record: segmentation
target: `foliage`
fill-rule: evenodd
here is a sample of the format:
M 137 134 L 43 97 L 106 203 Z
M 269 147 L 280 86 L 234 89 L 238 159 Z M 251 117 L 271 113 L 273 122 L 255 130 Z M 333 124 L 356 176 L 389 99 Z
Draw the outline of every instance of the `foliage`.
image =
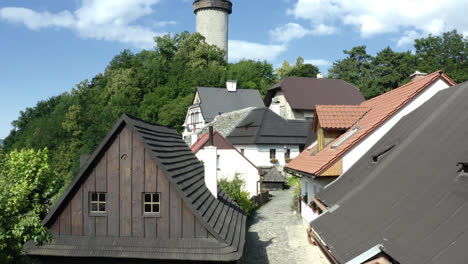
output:
M 291 66 L 288 61 L 284 61 L 281 67 L 280 67 L 276 69 L 276 73 L 279 75 L 280 79 L 282 79 L 286 77 L 307 77 L 316 78 L 317 74 L 319 73 L 319 69 L 315 66 L 311 64 L 305 63 L 304 59 L 302 57 L 298 57 L 294 66 Z
M 42 226 L 41 220 L 45 215 L 50 204 L 50 200 L 54 193 L 56 182 L 55 180 L 56 176 L 48 164 L 48 151 L 46 149 L 37 151 L 32 150 L 14 151 L 7 154 L 0 153 L 0 263 L 10 263 L 17 262 L 22 252 L 22 244 L 31 239 L 37 244 L 51 241 L 51 237 L 47 228 Z
M 301 178 L 294 176 L 292 176 L 288 178 L 287 186 L 288 184 L 289 188 L 293 188 L 292 191 L 291 203 L 291 207 L 294 208 L 294 203 L 300 199 L 302 186 L 301 182 Z
M 442 36 L 437 36 L 429 35 L 428 37 L 415 40 L 415 53 L 408 52 L 395 52 L 388 47 L 377 53 L 376 57 L 369 55 L 366 51 L 366 46 L 358 46 L 353 48 L 349 51 L 344 51 L 346 58 L 334 62 L 333 66 L 328 73 L 330 78 L 342 79 L 354 85 L 360 89 L 366 99 L 374 97 L 398 87 L 410 81 L 409 76 L 417 70 L 421 72 L 431 73 L 437 70 L 442 70 L 456 82 L 463 82 L 468 80 L 468 73 L 466 70 L 468 67 L 468 40 L 454 30 L 454 31 L 444 33 Z
M 36 106 L 26 108 L 13 123 L 14 128 L 4 142 L 6 152 L 16 149 L 36 149 L 49 148 L 50 166 L 57 176 L 56 181 L 61 189 L 60 194 L 79 169 L 79 155 L 92 153 L 119 117 L 125 112 L 151 122 L 156 122 L 182 131 L 187 108 L 192 101 L 196 86 L 213 87 L 224 87 L 227 79 L 237 79 L 239 88 L 258 89 L 264 93 L 278 79 L 273 70 L 273 66 L 265 61 L 244 60 L 233 64 L 227 64 L 224 59 L 225 52 L 217 47 L 206 43 L 204 37 L 197 33 L 182 32 L 174 35 L 166 35 L 155 38 L 156 46 L 155 50 L 144 50 L 135 54 L 128 50 L 123 51 L 112 59 L 104 72 L 97 74 L 94 78 L 80 82 L 69 92 L 38 102 Z
M 240 178 L 238 174 L 236 174 L 233 180 L 229 181 L 226 179 L 220 179 L 218 183 L 225 193 L 229 195 L 249 216 L 257 205 L 250 200 L 248 196 L 249 196 L 248 192 L 244 191 L 245 187 L 245 181 Z

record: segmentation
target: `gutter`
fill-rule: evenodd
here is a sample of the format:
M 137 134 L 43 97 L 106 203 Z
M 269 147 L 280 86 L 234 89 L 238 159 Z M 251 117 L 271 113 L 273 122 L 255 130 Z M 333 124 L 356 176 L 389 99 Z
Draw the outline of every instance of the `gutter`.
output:
M 360 264 L 365 263 L 370 259 L 381 253 L 382 253 L 382 251 L 383 245 L 379 244 L 375 246 L 366 251 L 349 261 L 344 264 Z
M 323 242 L 309 225 L 308 232 L 308 237 L 310 236 L 313 240 L 314 244 L 318 246 L 322 253 L 327 259 L 330 263 L 335 264 L 339 264 L 338 260 L 336 259 L 324 244 Z

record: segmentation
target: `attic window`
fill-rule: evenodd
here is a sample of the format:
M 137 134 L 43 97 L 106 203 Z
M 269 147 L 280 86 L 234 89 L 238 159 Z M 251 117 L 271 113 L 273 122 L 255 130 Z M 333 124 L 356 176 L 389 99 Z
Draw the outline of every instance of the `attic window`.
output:
M 92 192 L 94 193 L 90 193 L 90 212 L 93 213 L 105 213 L 106 211 L 106 193 L 102 193 Z
M 144 193 L 143 196 L 143 201 L 144 215 L 147 216 L 158 216 L 160 213 L 160 194 L 158 193 Z
M 357 127 L 350 131 L 346 134 L 339 140 L 330 147 L 333 149 L 334 149 L 338 147 L 352 136 L 363 127 L 361 126 L 359 127 Z
M 396 146 L 394 145 L 392 145 L 381 152 L 377 154 L 372 156 L 372 159 L 373 163 L 376 163 L 382 159 L 385 155 L 386 154 L 390 151 Z

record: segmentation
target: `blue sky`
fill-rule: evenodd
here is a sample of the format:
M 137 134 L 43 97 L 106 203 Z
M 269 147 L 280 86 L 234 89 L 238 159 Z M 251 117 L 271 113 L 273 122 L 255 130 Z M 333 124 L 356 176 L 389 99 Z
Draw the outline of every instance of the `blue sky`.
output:
M 5 138 L 12 128 L 10 123 L 18 117 L 20 111 L 50 97 L 70 90 L 74 85 L 103 71 L 110 60 L 121 51 L 128 48 L 135 52 L 153 48 L 152 36 L 168 33 L 176 33 L 186 30 L 193 32 L 195 28 L 195 17 L 193 13 L 191 0 L 45 0 L 38 1 L 23 0 L 0 0 L 0 77 L 0 138 Z M 233 12 L 230 16 L 229 41 L 229 59 L 233 62 L 242 58 L 265 59 L 277 67 L 286 59 L 293 64 L 298 56 L 318 66 L 324 74 L 334 61 L 343 57 L 342 51 L 358 45 L 367 45 L 368 51 L 373 54 L 388 46 L 396 50 L 411 50 L 413 39 L 454 29 L 468 36 L 468 20 L 464 17 L 468 6 L 468 0 L 448 0 L 444 1 L 426 0 L 270 0 L 233 0 Z

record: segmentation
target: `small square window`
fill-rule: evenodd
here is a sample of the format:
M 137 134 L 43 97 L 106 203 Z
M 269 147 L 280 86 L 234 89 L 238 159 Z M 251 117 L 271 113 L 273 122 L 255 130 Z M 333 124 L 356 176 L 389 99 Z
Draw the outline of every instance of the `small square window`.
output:
M 106 211 L 106 193 L 99 193 L 93 192 L 95 193 L 90 193 L 90 212 L 93 213 L 105 213 Z
M 270 149 L 270 159 L 275 159 L 276 157 L 276 149 Z
M 159 215 L 160 213 L 160 194 L 158 193 L 144 193 L 144 207 L 143 205 L 145 215 Z

